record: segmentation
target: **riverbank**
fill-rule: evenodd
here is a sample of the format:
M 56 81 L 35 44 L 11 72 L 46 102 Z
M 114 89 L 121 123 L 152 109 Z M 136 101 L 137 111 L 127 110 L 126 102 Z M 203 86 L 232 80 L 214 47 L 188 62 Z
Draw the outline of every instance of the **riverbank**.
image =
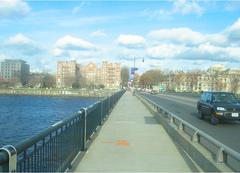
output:
M 0 95 L 28 95 L 47 96 L 69 96 L 88 97 L 92 97 L 96 98 L 101 97 L 106 97 L 112 94 L 118 90 L 114 89 L 106 89 L 102 90 L 90 89 L 61 89 L 53 88 L 55 89 L 36 88 L 1 88 L 0 91 Z

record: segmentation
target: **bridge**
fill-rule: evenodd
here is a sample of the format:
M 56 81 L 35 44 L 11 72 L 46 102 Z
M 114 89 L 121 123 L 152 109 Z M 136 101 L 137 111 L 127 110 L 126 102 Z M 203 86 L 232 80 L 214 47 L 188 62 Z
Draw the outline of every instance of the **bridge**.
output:
M 145 93 L 135 93 L 120 91 L 107 98 L 94 104 L 87 108 L 82 108 L 76 115 L 55 124 L 37 136 L 28 140 L 17 146 L 5 146 L 0 149 L 0 172 L 63 172 L 67 171 L 72 172 L 161 172 L 225 172 L 229 172 L 240 171 L 240 124 L 236 122 L 221 124 L 217 126 L 212 126 L 206 121 L 198 120 L 196 110 L 196 103 L 197 97 L 192 96 L 167 94 L 152 95 Z

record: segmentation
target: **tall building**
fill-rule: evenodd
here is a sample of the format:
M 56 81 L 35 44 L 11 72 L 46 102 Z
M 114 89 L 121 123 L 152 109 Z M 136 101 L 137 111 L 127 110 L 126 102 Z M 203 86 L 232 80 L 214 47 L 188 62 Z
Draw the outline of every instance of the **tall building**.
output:
M 106 61 L 105 60 L 102 64 L 102 79 L 103 83 L 106 88 L 118 88 L 120 86 L 121 78 L 121 68 L 120 63 L 109 63 Z
M 1 63 L 0 72 L 0 76 L 2 80 L 11 81 L 18 85 L 25 85 L 28 81 L 29 74 L 30 68 L 30 67 L 25 61 L 18 59 L 7 59 L 2 62 Z
M 78 84 L 79 82 L 80 66 L 75 60 L 71 61 L 58 61 L 57 64 L 57 69 L 56 82 L 56 86 L 59 88 L 71 88 L 74 84 Z
M 83 67 L 82 70 L 83 77 L 86 79 L 86 83 L 89 85 L 93 84 L 96 85 L 100 84 L 101 82 L 101 76 L 99 75 L 100 71 L 95 63 L 91 62 L 90 63 Z

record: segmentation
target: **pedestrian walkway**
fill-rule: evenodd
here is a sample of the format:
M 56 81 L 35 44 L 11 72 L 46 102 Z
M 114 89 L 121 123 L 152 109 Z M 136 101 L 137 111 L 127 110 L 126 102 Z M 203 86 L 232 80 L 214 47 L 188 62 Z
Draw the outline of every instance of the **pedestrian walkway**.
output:
M 187 172 L 192 171 L 189 167 L 187 163 L 183 158 L 181 154 L 163 128 L 153 117 L 147 108 L 134 96 L 130 92 L 126 92 L 119 101 L 113 110 L 110 116 L 102 128 L 97 137 L 93 142 L 85 155 L 75 170 L 77 172 L 131 172 L 150 172 L 154 171 L 161 172 Z

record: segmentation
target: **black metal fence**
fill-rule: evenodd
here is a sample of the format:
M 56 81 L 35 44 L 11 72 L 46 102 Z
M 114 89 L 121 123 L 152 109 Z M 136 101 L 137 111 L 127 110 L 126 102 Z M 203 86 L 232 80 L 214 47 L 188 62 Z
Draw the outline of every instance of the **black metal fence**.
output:
M 68 118 L 53 125 L 39 134 L 25 141 L 19 145 L 15 146 L 8 145 L 0 148 L 0 172 L 64 172 L 66 169 L 71 167 L 71 163 L 78 153 L 86 149 L 86 144 L 91 138 L 97 129 L 103 122 L 114 106 L 120 98 L 124 93 L 124 91 L 119 91 L 111 96 L 88 107 L 80 109 L 80 111 L 74 115 Z

